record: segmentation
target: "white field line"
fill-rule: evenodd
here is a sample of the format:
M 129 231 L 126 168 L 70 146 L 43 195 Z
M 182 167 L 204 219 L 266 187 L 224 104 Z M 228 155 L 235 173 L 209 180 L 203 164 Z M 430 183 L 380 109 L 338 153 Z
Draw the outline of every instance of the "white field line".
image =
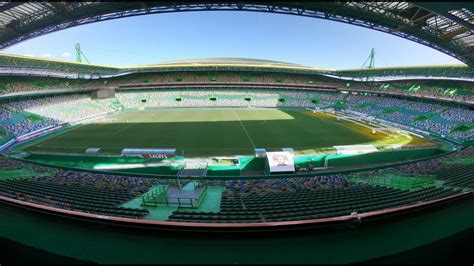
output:
M 354 118 L 348 116 L 342 115 L 338 115 L 332 114 L 328 112 L 323 112 L 326 114 L 331 115 L 337 118 L 340 118 L 347 121 L 358 125 L 369 129 L 376 129 L 381 133 L 393 138 L 396 136 L 385 131 L 387 131 L 394 132 L 391 129 L 382 125 L 368 123 L 373 126 L 372 127 L 365 124 L 361 123 Z M 320 112 L 319 109 L 318 112 Z
M 253 141 L 249 135 L 245 127 L 241 121 L 239 117 L 235 111 L 234 109 L 233 111 L 239 122 L 244 131 L 245 132 L 253 147 L 255 149 L 256 147 Z
M 33 147 L 45 147 L 43 146 L 52 140 L 57 138 L 74 131 L 78 129 L 84 125 L 76 125 L 69 128 L 62 129 L 57 132 L 53 133 L 53 135 L 51 136 L 46 137 L 46 138 L 41 140 L 38 142 L 37 142 L 38 140 L 32 142 L 28 145 L 24 147 L 26 148 Z M 37 146 L 35 143 L 38 143 Z
M 126 129 L 127 129 L 133 126 L 133 124 L 131 124 L 129 125 L 124 127 L 120 129 L 113 133 L 111 133 L 111 135 L 115 135 L 125 130 Z
M 134 126 L 134 123 L 132 122 L 131 121 L 130 125 L 124 127 L 113 133 L 111 133 L 111 135 L 115 135 L 125 130 L 126 129 L 130 128 L 130 127 Z M 154 116 L 153 112 L 152 114 L 148 116 L 145 120 L 146 121 L 150 121 L 150 119 L 153 115 Z

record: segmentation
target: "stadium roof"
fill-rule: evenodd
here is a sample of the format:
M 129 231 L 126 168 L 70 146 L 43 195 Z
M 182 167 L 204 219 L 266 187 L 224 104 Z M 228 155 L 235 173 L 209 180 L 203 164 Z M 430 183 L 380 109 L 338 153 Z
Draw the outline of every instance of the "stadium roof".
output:
M 469 2 L 447 2 L 443 3 L 415 2 L 353 2 L 340 1 L 336 2 L 207 2 L 194 3 L 180 2 L 0 2 L 0 49 L 31 38 L 67 28 L 94 22 L 132 16 L 173 12 L 226 10 L 281 13 L 333 20 L 369 28 L 388 33 L 428 46 L 452 56 L 469 65 L 474 66 L 474 4 Z
M 439 77 L 462 78 L 469 78 L 471 81 L 474 77 L 474 68 L 459 64 L 448 64 L 446 65 L 433 65 L 415 66 L 393 67 L 380 67 L 376 68 L 354 69 L 331 71 L 331 74 L 340 77 L 355 78 L 378 77 L 385 77 L 390 76 L 394 77 L 411 76 Z
M 258 59 L 244 58 L 220 57 L 218 58 L 200 58 L 192 59 L 176 60 L 159 63 L 159 65 L 187 64 L 212 64 L 216 65 L 223 64 L 230 64 L 261 65 L 287 66 L 302 66 L 298 64 L 269 60 Z
M 330 75 L 345 78 L 357 78 L 393 76 L 397 77 L 422 76 L 429 77 L 468 78 L 472 79 L 474 76 L 474 68 L 462 64 L 454 65 L 436 65 L 401 67 L 389 67 L 365 69 L 356 69 L 340 70 L 312 67 L 276 61 L 255 59 L 239 58 L 207 58 L 170 61 L 158 64 L 152 65 L 133 66 L 121 67 L 80 63 L 75 62 L 6 54 L 0 54 L 0 75 L 24 75 L 73 76 L 78 74 L 93 77 L 102 77 L 115 76 L 134 73 L 161 72 L 192 71 L 237 71 L 312 74 Z

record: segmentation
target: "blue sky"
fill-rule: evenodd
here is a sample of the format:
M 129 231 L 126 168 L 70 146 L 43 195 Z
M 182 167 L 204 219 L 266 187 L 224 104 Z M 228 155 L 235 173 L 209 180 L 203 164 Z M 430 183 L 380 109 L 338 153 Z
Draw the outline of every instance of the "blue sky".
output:
M 0 52 L 65 60 L 75 60 L 75 43 L 79 42 L 84 53 L 91 63 L 121 66 L 152 64 L 171 60 L 214 57 L 238 57 L 264 59 L 282 61 L 310 66 L 341 69 L 360 68 L 368 56 L 371 48 L 376 48 L 375 67 L 438 64 L 456 64 L 461 62 L 431 48 L 391 35 L 357 26 L 327 20 L 288 15 L 230 11 L 210 12 L 194 12 L 172 13 L 132 17 L 83 25 L 34 38 L 2 50 Z

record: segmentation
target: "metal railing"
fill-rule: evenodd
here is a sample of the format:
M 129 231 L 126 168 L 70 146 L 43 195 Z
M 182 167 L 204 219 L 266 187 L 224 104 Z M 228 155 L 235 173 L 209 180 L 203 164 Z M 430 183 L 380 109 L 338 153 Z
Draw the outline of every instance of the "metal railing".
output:
M 142 206 L 149 206 L 156 207 L 160 205 L 169 206 L 174 206 L 192 208 L 198 208 L 204 198 L 207 194 L 207 186 L 205 186 L 198 197 L 199 198 L 168 197 L 161 195 L 168 189 L 161 189 L 153 191 L 146 195 L 142 196 Z

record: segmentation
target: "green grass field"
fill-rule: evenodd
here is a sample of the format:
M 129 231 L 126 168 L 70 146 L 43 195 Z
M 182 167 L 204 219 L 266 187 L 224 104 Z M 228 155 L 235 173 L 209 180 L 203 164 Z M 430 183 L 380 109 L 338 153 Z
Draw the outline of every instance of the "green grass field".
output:
M 22 149 L 29 151 L 72 153 L 84 153 L 85 149 L 91 147 L 99 147 L 104 152 L 119 154 L 123 148 L 176 148 L 180 155 L 183 150 L 186 157 L 201 157 L 235 155 L 254 155 L 254 148 L 265 148 L 269 151 L 278 150 L 284 147 L 293 147 L 297 153 L 313 153 L 318 149 L 340 145 L 365 144 L 383 141 L 388 136 L 381 134 L 371 135 L 369 129 L 347 122 L 338 122 L 333 118 L 305 110 L 260 109 L 212 108 L 202 108 L 182 109 L 166 109 L 139 111 L 127 111 L 111 115 L 95 123 L 77 126 L 58 134 L 32 142 Z

